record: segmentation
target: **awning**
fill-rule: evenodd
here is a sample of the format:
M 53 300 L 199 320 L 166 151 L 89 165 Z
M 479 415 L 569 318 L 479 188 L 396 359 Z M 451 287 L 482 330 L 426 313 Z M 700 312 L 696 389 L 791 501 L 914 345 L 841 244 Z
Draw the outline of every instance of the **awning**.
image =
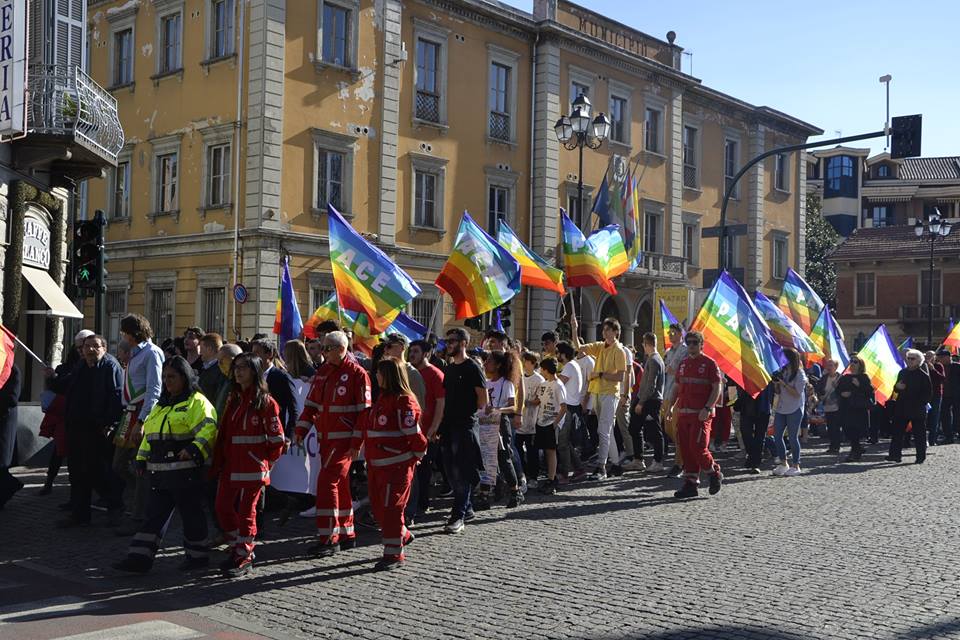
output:
M 69 299 L 46 271 L 24 266 L 22 270 L 24 277 L 48 306 L 48 310 L 26 310 L 27 315 L 46 315 L 70 318 L 81 318 L 85 317 Z

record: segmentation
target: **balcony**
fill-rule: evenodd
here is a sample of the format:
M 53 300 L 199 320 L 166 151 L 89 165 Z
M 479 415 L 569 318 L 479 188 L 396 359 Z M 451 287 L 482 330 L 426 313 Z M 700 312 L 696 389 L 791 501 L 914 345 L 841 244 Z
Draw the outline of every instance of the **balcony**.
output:
M 686 281 L 687 277 L 686 262 L 684 258 L 655 253 L 643 252 L 640 257 L 639 265 L 631 273 L 667 280 Z
M 924 304 L 911 304 L 907 305 L 901 305 L 900 310 L 900 321 L 905 324 L 912 323 L 926 323 L 929 317 L 928 305 Z M 960 305 L 942 304 L 934 304 L 932 307 L 932 316 L 934 322 L 946 323 L 950 319 L 960 319 Z
M 29 91 L 27 105 L 27 135 L 15 142 L 17 168 L 25 169 L 48 167 L 50 171 L 67 175 L 75 179 L 82 179 L 101 176 L 105 168 L 116 166 L 117 156 L 124 144 L 124 135 L 119 118 L 116 99 L 94 81 L 78 67 L 59 65 L 31 65 L 29 69 Z

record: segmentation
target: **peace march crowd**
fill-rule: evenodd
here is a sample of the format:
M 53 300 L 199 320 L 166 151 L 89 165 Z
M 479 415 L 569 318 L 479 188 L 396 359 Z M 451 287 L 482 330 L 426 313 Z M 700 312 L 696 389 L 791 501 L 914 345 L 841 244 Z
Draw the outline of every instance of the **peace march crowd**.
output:
M 284 506 L 281 521 L 303 508 L 316 518 L 317 540 L 308 553 L 324 558 L 356 545 L 355 507 L 367 506 L 382 534 L 383 556 L 374 567 L 380 570 L 402 567 L 416 522 L 444 497 L 452 500 L 444 531 L 458 535 L 478 512 L 502 502 L 509 509 L 520 507 L 533 489 L 549 497 L 573 483 L 636 473 L 682 478 L 675 499 L 696 497 L 704 474 L 711 496 L 721 491 L 724 474 L 712 453 L 730 440 L 734 412 L 740 415 L 735 435 L 748 473 L 760 474 L 766 453 L 775 476 L 795 477 L 803 474 L 802 452 L 812 432 L 828 438 L 830 453 L 849 447 L 839 461 L 855 461 L 883 435 L 890 437 L 887 461 L 900 462 L 911 433 L 918 463 L 924 462 L 927 447 L 954 442 L 960 425 L 960 362 L 946 350 L 923 353 L 909 349 L 895 383 L 896 400 L 881 405 L 856 353 L 844 371 L 833 356 L 811 366 L 794 349 L 784 349 L 787 363 L 756 396 L 735 385 L 703 351 L 704 335 L 672 323 L 664 336 L 671 346 L 660 355 L 657 335 L 646 333 L 635 350 L 619 343 L 620 326 L 614 318 L 602 321 L 602 342 L 581 343 L 576 317 L 570 317 L 571 341 L 544 333 L 539 354 L 490 329 L 477 347 L 463 328 L 449 329 L 440 343 L 388 334 L 369 357 L 353 348 L 351 332 L 325 320 L 306 341 L 290 340 L 278 354 L 275 342 L 261 335 L 250 342 L 225 344 L 219 335 L 190 327 L 181 338 L 156 346 L 148 320 L 133 313 L 121 319 L 117 357 L 107 353 L 107 340 L 86 329 L 78 333 L 66 362 L 48 373 L 50 390 L 41 432 L 56 442 L 42 494 L 49 495 L 63 459 L 69 459 L 70 498 L 60 528 L 84 527 L 91 523 L 91 504 L 102 506 L 117 535 L 131 537 L 127 556 L 113 565 L 118 571 L 149 572 L 173 510 L 178 510 L 183 523 L 184 572 L 208 567 L 210 549 L 226 544 L 229 552 L 219 569 L 233 578 L 250 572 L 267 494 Z M 271 467 L 288 447 L 300 445 L 315 428 L 321 463 L 314 497 L 269 491 Z M 0 409 L 14 425 L 20 374 L 14 366 L 0 393 Z M 0 506 L 23 486 L 9 474 L 9 455 L 0 478 Z

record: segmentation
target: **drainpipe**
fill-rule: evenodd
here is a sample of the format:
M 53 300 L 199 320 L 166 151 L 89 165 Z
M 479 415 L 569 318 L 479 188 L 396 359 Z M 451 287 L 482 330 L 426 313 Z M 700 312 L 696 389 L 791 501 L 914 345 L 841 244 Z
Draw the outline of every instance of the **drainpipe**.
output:
M 245 22 L 245 12 L 247 0 L 243 0 L 239 3 L 238 34 L 238 43 L 237 86 L 235 138 L 234 149 L 233 197 L 234 219 L 233 258 L 233 286 L 239 283 L 238 271 L 239 261 L 239 229 L 240 217 L 239 213 L 240 197 L 241 144 L 242 120 L 243 73 L 244 48 L 246 27 Z M 240 334 L 237 322 L 238 303 L 234 298 L 233 303 L 232 323 L 235 337 L 239 339 Z
M 531 66 L 531 91 L 530 152 L 528 186 L 529 203 L 528 214 L 528 242 L 532 245 L 533 224 L 534 184 L 534 163 L 535 155 L 534 150 L 535 132 L 536 88 L 537 48 L 540 34 L 538 30 L 535 38 Z M 531 328 L 532 290 L 528 287 L 525 305 L 525 333 L 528 346 L 533 342 L 530 334 Z

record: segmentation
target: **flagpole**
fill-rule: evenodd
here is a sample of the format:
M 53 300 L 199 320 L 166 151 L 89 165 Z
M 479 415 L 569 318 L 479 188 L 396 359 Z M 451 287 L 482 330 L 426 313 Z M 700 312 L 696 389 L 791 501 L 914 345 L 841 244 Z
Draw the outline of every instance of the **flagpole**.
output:
M 437 303 L 431 315 L 430 321 L 428 327 L 428 332 L 427 336 L 428 338 L 430 333 L 434 333 L 434 335 L 437 335 L 434 329 L 436 320 L 438 314 L 442 308 L 443 302 L 443 293 L 441 290 L 438 296 Z
M 8 335 L 12 337 L 16 342 L 18 344 L 31 356 L 40 364 L 45 368 L 51 368 L 41 359 L 29 348 L 14 334 L 11 332 L 7 331 Z

